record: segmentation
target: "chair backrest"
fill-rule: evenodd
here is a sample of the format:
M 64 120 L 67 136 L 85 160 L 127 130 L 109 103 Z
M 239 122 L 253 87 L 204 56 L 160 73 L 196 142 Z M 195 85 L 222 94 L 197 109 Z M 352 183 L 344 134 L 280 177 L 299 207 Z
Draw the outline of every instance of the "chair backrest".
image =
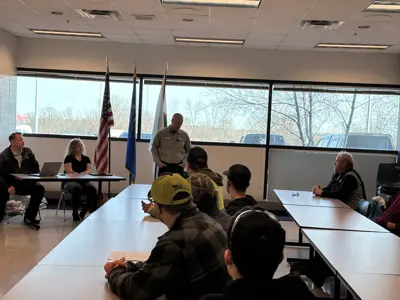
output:
M 371 202 L 367 200 L 361 199 L 363 200 L 360 200 L 357 208 L 356 211 L 361 214 L 368 218 L 369 216 L 369 209 L 370 211 Z
M 362 200 L 359 201 L 359 204 L 356 210 L 359 213 L 370 219 L 374 219 L 374 218 L 382 215 L 383 213 L 383 208 L 381 204 L 376 201 L 362 199 Z
M 378 168 L 377 177 L 377 186 L 388 185 L 395 183 L 399 184 L 400 182 L 400 164 L 396 163 L 381 163 Z

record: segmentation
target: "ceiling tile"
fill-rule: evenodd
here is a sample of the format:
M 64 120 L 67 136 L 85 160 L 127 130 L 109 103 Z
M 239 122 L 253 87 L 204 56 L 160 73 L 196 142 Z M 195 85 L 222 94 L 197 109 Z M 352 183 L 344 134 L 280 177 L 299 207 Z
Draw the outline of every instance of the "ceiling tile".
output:
M 316 4 L 305 17 L 306 19 L 315 20 L 331 20 L 346 21 L 350 19 L 353 15 L 357 14 L 363 10 L 367 5 L 371 3 L 371 0 L 350 0 L 352 1 L 344 0 L 319 0 Z
M 389 53 L 400 53 L 400 14 L 385 15 L 379 14 L 361 13 L 361 10 L 372 0 L 264 0 L 259 9 L 223 8 L 219 7 L 162 5 L 159 0 L 24 0 L 25 5 L 15 0 L 0 0 L 0 28 L 18 36 L 26 37 L 45 38 L 34 34 L 28 28 L 52 29 L 78 31 L 101 32 L 107 37 L 101 41 L 132 43 L 159 44 L 175 44 L 173 36 L 246 39 L 245 48 L 268 49 L 305 49 L 319 42 L 326 42 L 394 44 Z M 298 28 L 299 21 L 304 18 L 317 19 L 335 19 L 347 21 L 338 30 L 304 29 Z M 92 19 L 82 18 L 74 8 L 85 8 L 120 11 L 125 19 L 121 21 Z M 137 21 L 131 14 L 152 14 L 157 18 L 153 21 Z M 55 16 L 50 13 L 54 10 L 63 12 L 63 16 Z M 369 25 L 370 29 L 360 29 L 359 25 Z M 178 43 L 177 45 L 197 46 L 199 44 L 186 44 Z M 185 22 L 181 19 L 193 19 L 193 22 Z M 309 50 L 320 51 L 310 47 Z

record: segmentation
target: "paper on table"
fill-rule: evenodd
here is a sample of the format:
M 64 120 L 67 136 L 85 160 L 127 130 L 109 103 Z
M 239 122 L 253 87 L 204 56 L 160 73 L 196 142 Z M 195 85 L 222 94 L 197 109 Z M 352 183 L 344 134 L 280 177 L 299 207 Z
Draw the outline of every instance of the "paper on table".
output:
M 145 261 L 149 258 L 150 254 L 151 253 L 142 252 L 138 252 L 120 251 L 112 251 L 108 259 L 109 260 L 117 260 L 123 257 L 125 257 L 125 260 L 128 261 Z

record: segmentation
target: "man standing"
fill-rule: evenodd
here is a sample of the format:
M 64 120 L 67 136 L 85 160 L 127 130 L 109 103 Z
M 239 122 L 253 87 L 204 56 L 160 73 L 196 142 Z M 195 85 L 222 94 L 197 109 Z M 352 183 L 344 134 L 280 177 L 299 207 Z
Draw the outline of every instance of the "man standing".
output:
M 322 189 L 318 185 L 311 190 L 317 196 L 338 199 L 345 203 L 355 210 L 358 206 L 360 199 L 366 199 L 366 194 L 364 184 L 359 174 L 354 168 L 354 161 L 352 156 L 350 153 L 342 151 L 338 155 L 334 163 L 334 170 L 335 172 L 328 186 Z
M 187 154 L 191 147 L 191 142 L 187 133 L 180 129 L 183 123 L 183 116 L 177 112 L 172 118 L 171 125 L 159 131 L 154 138 L 151 149 L 153 158 L 153 160 L 159 168 L 158 175 L 159 176 L 164 173 L 178 173 L 183 176 L 185 164 L 185 161 Z
M 14 173 L 21 173 L 28 174 L 40 172 L 39 165 L 31 149 L 24 147 L 24 139 L 21 133 L 13 133 L 9 136 L 10 146 L 0 153 L 0 223 L 3 219 L 5 213 L 6 203 L 9 199 L 10 195 L 18 194 L 19 195 L 30 195 L 30 199 L 29 204 L 25 212 L 24 221 L 26 225 L 38 230 L 40 221 L 36 219 L 40 204 L 44 195 L 45 190 L 43 186 L 37 183 L 31 182 L 27 182 L 15 179 L 11 174 Z

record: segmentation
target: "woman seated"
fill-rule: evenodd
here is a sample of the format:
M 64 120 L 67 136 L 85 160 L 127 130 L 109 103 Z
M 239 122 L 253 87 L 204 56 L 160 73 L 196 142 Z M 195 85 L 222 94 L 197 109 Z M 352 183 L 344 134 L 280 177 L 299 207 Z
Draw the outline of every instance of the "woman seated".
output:
M 87 209 L 94 210 L 96 206 L 97 190 L 89 181 L 69 181 L 62 184 L 62 188 L 69 191 L 72 195 L 73 211 L 73 221 L 79 221 L 84 218 L 88 211 Z M 66 156 L 64 160 L 64 168 L 66 174 L 89 174 L 91 170 L 91 162 L 89 157 L 85 155 L 85 147 L 80 139 L 72 139 L 69 143 L 66 152 Z M 86 203 L 82 205 L 81 211 L 78 215 L 78 210 L 82 195 L 87 195 Z
M 284 258 L 285 231 L 278 222 L 273 215 L 256 207 L 246 207 L 233 216 L 228 231 L 227 243 L 228 247 L 224 256 L 228 272 L 233 280 L 228 286 L 223 294 L 209 295 L 202 298 L 202 300 L 225 299 L 268 299 L 275 300 L 280 299 L 284 300 L 289 299 L 306 300 L 315 298 L 301 278 L 294 275 L 287 275 L 277 279 L 273 279 L 274 273 Z

